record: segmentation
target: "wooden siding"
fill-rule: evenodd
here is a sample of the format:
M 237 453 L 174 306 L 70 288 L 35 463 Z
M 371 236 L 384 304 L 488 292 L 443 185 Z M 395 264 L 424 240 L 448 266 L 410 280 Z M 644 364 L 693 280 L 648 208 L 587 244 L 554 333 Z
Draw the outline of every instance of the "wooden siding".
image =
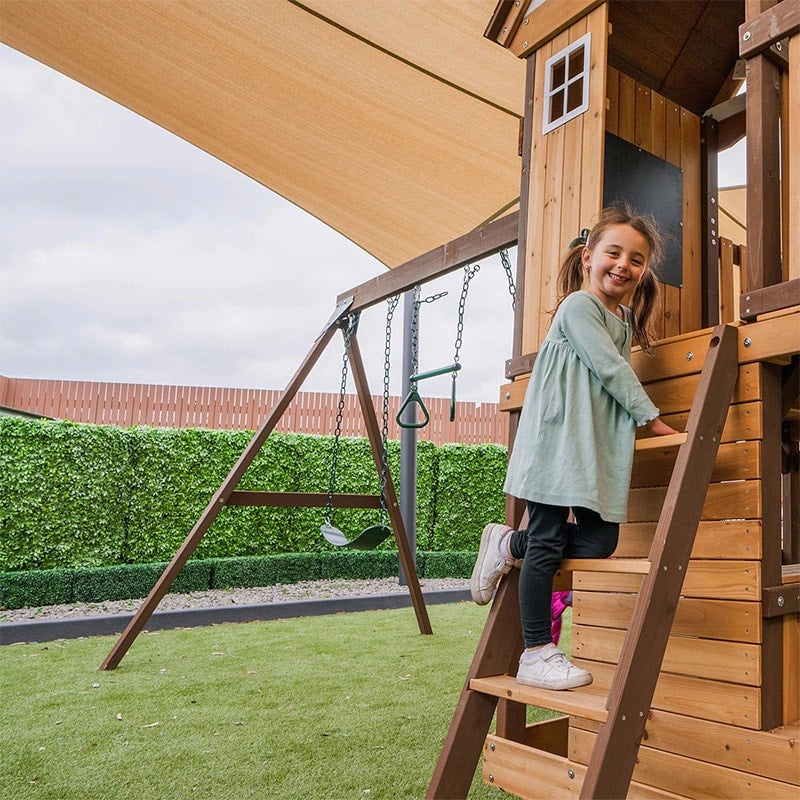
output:
M 88 423 L 121 426 L 194 427 L 237 430 L 255 430 L 274 406 L 282 392 L 277 390 L 27 379 L 0 376 L 0 406 L 53 418 Z M 450 398 L 423 398 L 431 418 L 429 424 L 419 431 L 419 438 L 434 443 L 507 444 L 509 415 L 499 413 L 498 403 L 457 402 L 455 421 L 449 421 Z M 333 434 L 339 396 L 334 393 L 299 392 L 276 427 L 275 431 L 325 435 Z M 357 395 L 347 394 L 343 411 L 342 434 L 346 436 L 367 436 Z M 389 439 L 400 439 L 400 429 L 394 419 L 402 399 L 393 395 L 389 402 Z M 372 399 L 380 420 L 383 397 L 374 395 Z

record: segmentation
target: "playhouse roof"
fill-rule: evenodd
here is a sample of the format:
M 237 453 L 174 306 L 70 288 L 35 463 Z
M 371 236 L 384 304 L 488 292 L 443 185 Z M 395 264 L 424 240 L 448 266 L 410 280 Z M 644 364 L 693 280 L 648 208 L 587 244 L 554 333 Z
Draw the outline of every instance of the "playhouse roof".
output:
M 183 2 L 119 0 L 0 0 L 0 40 L 77 80 L 182 137 L 292 201 L 366 249 L 390 267 L 462 235 L 515 206 L 520 187 L 519 124 L 523 112 L 525 61 L 483 36 L 497 0 L 404 0 L 390 3 L 367 0 L 190 0 Z M 716 69 L 707 68 L 715 29 L 712 24 L 698 48 L 682 37 L 710 24 L 709 9 L 687 27 L 676 19 L 645 19 L 646 30 L 658 28 L 658 40 L 640 44 L 639 33 L 618 22 L 612 39 L 620 42 L 619 59 L 628 51 L 641 54 L 631 68 L 643 73 L 643 52 L 665 73 L 651 75 L 648 84 L 680 82 L 697 95 L 686 107 L 702 107 L 713 94 L 707 87 L 724 79 L 722 63 L 729 68 L 727 50 Z M 684 2 L 697 10 L 730 3 Z M 689 81 L 681 64 L 695 65 Z M 613 6 L 649 4 L 614 2 Z

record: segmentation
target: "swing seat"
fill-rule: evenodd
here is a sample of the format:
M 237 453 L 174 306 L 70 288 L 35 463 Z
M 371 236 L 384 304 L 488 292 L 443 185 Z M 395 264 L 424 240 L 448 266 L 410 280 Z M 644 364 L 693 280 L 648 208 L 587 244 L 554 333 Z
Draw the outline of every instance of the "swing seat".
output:
M 366 528 L 352 540 L 348 540 L 344 533 L 326 521 L 320 528 L 321 533 L 328 542 L 334 546 L 357 550 L 372 550 L 392 535 L 391 528 L 385 525 L 374 525 Z

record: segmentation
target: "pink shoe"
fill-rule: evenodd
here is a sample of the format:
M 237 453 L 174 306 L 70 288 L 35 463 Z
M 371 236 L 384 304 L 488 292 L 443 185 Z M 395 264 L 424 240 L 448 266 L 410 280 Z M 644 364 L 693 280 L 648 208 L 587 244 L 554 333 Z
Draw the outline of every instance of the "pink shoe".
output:
M 552 593 L 551 606 L 551 631 L 553 643 L 558 644 L 562 626 L 562 616 L 567 607 L 572 607 L 572 591 L 559 591 Z

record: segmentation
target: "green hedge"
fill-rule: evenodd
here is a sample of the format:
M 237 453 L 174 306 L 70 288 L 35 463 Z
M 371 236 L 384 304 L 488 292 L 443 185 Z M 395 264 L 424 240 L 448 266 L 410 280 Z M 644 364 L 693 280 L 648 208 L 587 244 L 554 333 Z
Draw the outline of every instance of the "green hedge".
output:
M 0 417 L 0 570 L 8 571 L 155 563 L 171 559 L 250 440 L 252 432 L 138 427 L 127 429 L 62 422 Z M 493 519 L 502 519 L 505 448 L 497 446 L 447 445 L 438 448 L 423 440 L 418 444 L 417 540 L 420 550 L 476 550 L 483 525 Z M 191 560 L 334 550 L 318 532 L 325 510 L 251 507 L 224 507 L 199 545 Z M 279 491 L 324 492 L 328 489 L 333 437 L 272 433 L 237 488 Z M 336 492 L 379 493 L 379 481 L 368 439 L 343 437 L 340 441 Z M 380 519 L 377 510 L 333 509 L 332 522 L 351 538 Z M 400 445 L 389 442 L 389 463 L 396 482 L 399 477 Z M 394 552 L 395 542 L 389 538 L 379 550 Z
M 392 577 L 398 575 L 398 557 L 396 552 L 375 550 L 370 552 L 348 551 L 282 554 L 268 556 L 189 560 L 169 590 L 175 593 L 294 583 L 309 580 L 366 579 Z M 38 607 L 47 605 L 141 598 L 147 596 L 168 564 L 165 562 L 96 568 L 60 569 L 7 572 L 0 573 L 0 608 Z M 475 552 L 421 552 L 417 552 L 417 571 L 421 578 L 468 578 L 474 564 Z
M 438 479 L 435 523 L 426 542 L 418 538 L 419 546 L 427 550 L 477 550 L 483 528 L 489 522 L 503 522 L 505 515 L 505 496 L 502 489 L 506 471 L 507 459 L 507 448 L 497 445 L 479 445 L 445 444 L 438 448 Z

